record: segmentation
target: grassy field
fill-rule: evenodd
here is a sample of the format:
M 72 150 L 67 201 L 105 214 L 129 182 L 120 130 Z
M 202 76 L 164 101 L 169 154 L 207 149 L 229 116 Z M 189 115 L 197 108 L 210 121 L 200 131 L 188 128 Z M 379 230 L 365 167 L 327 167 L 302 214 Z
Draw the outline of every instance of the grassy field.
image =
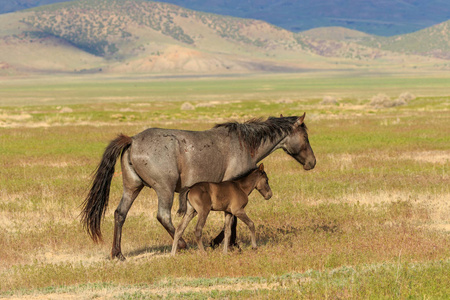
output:
M 14 299 L 95 299 L 99 298 L 136 299 L 280 298 L 379 299 L 446 299 L 450 297 L 450 206 L 449 166 L 450 162 L 450 77 L 378 76 L 341 75 L 329 73 L 205 78 L 113 78 L 75 77 L 15 79 L 0 82 L 0 270 L 0 297 Z M 280 150 L 264 160 L 274 196 L 267 202 L 256 193 L 251 195 L 247 211 L 257 227 L 258 251 L 251 250 L 249 232 L 244 224 L 238 224 L 238 238 L 242 251 L 223 256 L 221 249 L 209 250 L 207 257 L 197 254 L 192 224 L 187 228 L 185 236 L 191 248 L 170 258 L 171 239 L 156 219 L 157 198 L 153 190 L 145 189 L 133 204 L 124 227 L 122 248 L 128 261 L 121 262 L 109 260 L 113 226 L 113 212 L 121 196 L 121 172 L 113 178 L 110 205 L 103 223 L 104 244 L 92 244 L 79 222 L 80 206 L 89 188 L 90 178 L 108 142 L 120 132 L 133 135 L 149 127 L 181 128 L 192 130 L 204 130 L 224 121 L 283 115 L 298 115 L 305 112 L 310 141 L 317 158 L 316 169 L 307 172 Z M 382 108 L 370 105 L 371 97 L 382 92 L 395 100 L 403 91 L 416 95 L 406 105 Z M 223 221 L 221 213 L 210 213 L 204 232 L 205 241 L 219 233 Z M 182 110 L 184 102 L 190 102 L 192 110 Z M 324 95 L 332 98 L 331 105 L 323 102 Z M 175 225 L 181 220 L 174 215 Z

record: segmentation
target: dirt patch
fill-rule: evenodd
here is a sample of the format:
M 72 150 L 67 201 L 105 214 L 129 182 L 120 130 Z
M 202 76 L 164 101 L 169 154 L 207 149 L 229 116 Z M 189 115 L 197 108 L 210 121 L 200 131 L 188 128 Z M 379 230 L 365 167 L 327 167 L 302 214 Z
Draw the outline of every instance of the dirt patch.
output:
M 7 114 L 4 113 L 0 114 L 0 121 L 11 121 L 9 120 L 16 121 L 22 121 L 27 120 L 32 118 L 32 116 L 31 115 L 26 113 L 18 114 Z
M 450 151 L 441 150 L 443 151 L 436 150 L 434 151 L 425 151 L 409 152 L 403 153 L 398 156 L 390 156 L 387 154 L 377 154 L 378 159 L 383 160 L 413 160 L 419 162 L 423 162 L 437 164 L 446 164 L 450 163 Z M 346 153 L 340 154 L 331 154 L 327 155 L 333 162 L 334 165 L 339 165 L 343 169 L 352 167 L 358 161 L 366 159 L 371 159 L 374 157 L 369 154 L 358 155 Z
M 419 152 L 414 152 L 406 153 L 401 156 L 402 159 L 409 159 L 422 162 L 425 162 L 437 164 L 446 164 L 450 163 L 450 151 L 423 151 Z
M 405 192 L 386 192 L 383 191 L 375 193 L 350 193 L 344 197 L 339 199 L 311 201 L 310 204 L 318 204 L 326 202 L 345 203 L 353 204 L 358 203 L 364 205 L 372 205 L 402 201 L 411 203 L 418 211 L 421 210 L 426 217 L 425 220 L 421 220 L 421 222 L 426 221 L 425 227 L 437 230 L 442 230 L 450 232 L 450 194 L 429 195 L 429 194 L 412 194 Z
M 47 252 L 36 255 L 37 260 L 42 263 L 52 264 L 69 263 L 75 263 L 82 262 L 84 266 L 104 261 L 110 257 L 105 256 L 103 252 L 101 254 L 95 253 L 89 256 L 85 253 L 81 253 L 81 252 L 77 254 L 73 253 L 65 253 L 53 252 L 47 251 Z
M 36 300 L 45 299 L 95 299 L 110 299 L 124 295 L 128 295 L 132 297 L 147 296 L 157 296 L 164 297 L 170 294 L 200 293 L 207 294 L 212 291 L 246 291 L 269 290 L 280 288 L 280 282 L 270 283 L 262 283 L 244 282 L 242 283 L 221 284 L 212 286 L 187 286 L 167 287 L 128 287 L 126 286 L 110 287 L 99 289 L 76 292 L 42 294 L 24 295 L 8 298 L 9 299 L 32 299 Z M 309 283 L 312 280 L 309 278 L 296 279 L 295 284 Z M 289 284 L 293 284 L 291 281 Z

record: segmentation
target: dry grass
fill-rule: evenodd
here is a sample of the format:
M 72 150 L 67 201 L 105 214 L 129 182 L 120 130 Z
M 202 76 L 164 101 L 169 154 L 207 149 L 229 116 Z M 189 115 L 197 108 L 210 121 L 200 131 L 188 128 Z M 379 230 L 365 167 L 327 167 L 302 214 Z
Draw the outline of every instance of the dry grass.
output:
M 36 126 L 61 113 L 62 106 L 26 107 L 19 109 L 33 117 L 8 119 L 14 126 L 2 125 L 0 139 L 0 238 L 3 246 L 0 251 L 1 296 L 14 299 L 158 298 L 280 298 L 362 298 L 417 297 L 446 298 L 449 294 L 447 272 L 450 267 L 450 242 L 449 142 L 448 98 L 413 98 L 407 106 L 374 111 L 356 99 L 342 99 L 339 106 L 323 106 L 318 99 L 301 100 L 297 97 L 283 102 L 277 97 L 273 100 L 261 99 L 225 103 L 214 98 L 209 106 L 192 101 L 196 110 L 184 111 L 180 109 L 184 101 L 164 102 L 109 103 L 71 106 L 72 112 L 65 112 L 72 121 L 60 120 L 50 126 Z M 191 225 L 187 228 L 186 237 L 192 248 L 173 258 L 168 256 L 172 240 L 156 220 L 157 199 L 153 190 L 145 189 L 132 206 L 124 227 L 123 248 L 127 261 L 123 263 L 108 260 L 113 227 L 113 212 L 121 196 L 121 177 L 119 172 L 113 179 L 110 205 L 104 220 L 105 244 L 94 245 L 80 226 L 78 214 L 93 171 L 107 142 L 119 132 L 134 134 L 149 126 L 205 130 L 222 118 L 244 119 L 279 114 L 291 115 L 306 110 L 311 143 L 318 159 L 316 169 L 306 172 L 280 150 L 264 160 L 274 194 L 270 202 L 252 194 L 247 210 L 257 226 L 258 251 L 251 251 L 248 229 L 240 223 L 237 236 L 243 250 L 223 257 L 222 251 L 209 251 L 206 257 L 198 256 Z M 205 241 L 214 237 L 223 224 L 222 213 L 211 213 L 204 231 Z M 0 116 L 21 114 L 16 107 L 3 107 Z M 110 117 L 120 113 L 126 120 Z M 137 118 L 133 121 L 127 119 L 131 115 Z

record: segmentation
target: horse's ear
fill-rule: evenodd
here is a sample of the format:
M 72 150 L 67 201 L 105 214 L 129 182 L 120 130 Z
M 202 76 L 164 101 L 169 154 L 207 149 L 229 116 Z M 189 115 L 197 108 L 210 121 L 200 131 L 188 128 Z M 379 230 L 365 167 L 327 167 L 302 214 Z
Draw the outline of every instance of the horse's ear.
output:
M 280 114 L 280 118 L 283 118 L 283 116 L 284 115 Z
M 303 124 L 305 118 L 306 112 L 304 112 L 304 114 L 300 117 L 298 118 L 295 124 L 295 127 L 297 127 L 301 125 L 302 124 Z
M 264 167 L 263 163 L 261 163 L 258 168 L 260 171 L 264 171 Z

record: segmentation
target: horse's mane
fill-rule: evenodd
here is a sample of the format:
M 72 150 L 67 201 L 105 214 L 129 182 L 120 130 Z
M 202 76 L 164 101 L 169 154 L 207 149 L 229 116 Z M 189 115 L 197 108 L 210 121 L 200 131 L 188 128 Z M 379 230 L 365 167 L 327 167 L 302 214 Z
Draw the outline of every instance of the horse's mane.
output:
M 218 124 L 213 128 L 227 128 L 229 133 L 235 133 L 239 138 L 240 142 L 243 142 L 246 148 L 252 153 L 264 142 L 268 140 L 274 142 L 280 135 L 293 133 L 292 132 L 294 128 L 293 126 L 298 119 L 295 115 L 288 117 L 282 117 L 278 118 L 274 117 L 270 117 L 264 121 L 260 119 L 252 119 L 242 123 L 236 121 Z M 301 126 L 306 129 L 306 127 L 303 122 Z

